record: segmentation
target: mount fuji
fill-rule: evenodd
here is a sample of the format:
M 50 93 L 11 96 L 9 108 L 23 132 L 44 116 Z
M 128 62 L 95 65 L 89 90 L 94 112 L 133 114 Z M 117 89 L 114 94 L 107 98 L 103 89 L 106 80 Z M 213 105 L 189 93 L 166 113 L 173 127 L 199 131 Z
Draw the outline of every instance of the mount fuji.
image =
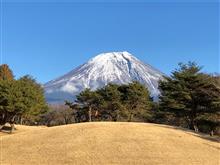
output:
M 138 81 L 146 86 L 150 92 L 152 97 L 156 97 L 159 95 L 158 84 L 159 80 L 163 79 L 164 74 L 159 71 L 151 66 L 144 63 L 131 54 L 127 52 L 111 52 L 109 53 L 103 53 L 98 55 L 91 59 L 86 63 L 78 67 L 66 74 L 54 80 L 50 81 L 44 85 L 45 93 L 48 103 L 62 103 L 66 100 L 73 101 L 74 97 L 78 94 L 84 89 L 89 88 L 92 90 L 102 87 L 108 84 L 108 83 L 125 84 L 129 83 L 133 81 Z

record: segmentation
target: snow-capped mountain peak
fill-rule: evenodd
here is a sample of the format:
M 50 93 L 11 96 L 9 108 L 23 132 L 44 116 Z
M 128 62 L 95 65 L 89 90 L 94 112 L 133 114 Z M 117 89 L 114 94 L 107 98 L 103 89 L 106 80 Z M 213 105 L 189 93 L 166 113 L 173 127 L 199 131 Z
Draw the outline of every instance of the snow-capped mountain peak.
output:
M 158 80 L 162 78 L 163 74 L 149 65 L 145 64 L 139 60 L 131 54 L 125 51 L 123 52 L 117 52 L 103 53 L 98 55 L 91 59 L 86 63 L 78 67 L 65 75 L 58 78 L 49 82 L 44 85 L 47 98 L 49 102 L 60 102 L 66 100 L 73 99 L 75 95 L 79 94 L 83 90 L 86 88 L 89 88 L 93 90 L 104 86 L 108 84 L 108 83 L 125 84 L 129 83 L 133 81 L 138 81 L 147 86 L 153 97 L 159 95 L 158 86 Z

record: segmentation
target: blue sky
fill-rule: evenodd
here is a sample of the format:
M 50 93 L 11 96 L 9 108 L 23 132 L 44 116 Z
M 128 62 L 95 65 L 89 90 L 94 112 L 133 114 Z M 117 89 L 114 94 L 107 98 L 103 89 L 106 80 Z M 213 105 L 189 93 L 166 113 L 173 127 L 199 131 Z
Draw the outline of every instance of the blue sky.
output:
M 164 1 L 160 0 L 154 1 L 120 1 L 120 3 L 109 1 L 106 4 L 102 1 L 87 1 L 79 2 L 68 0 L 62 2 L 58 0 L 35 1 L 25 0 L 20 1 L 8 0 L 2 0 L 3 2 L 1 13 L 2 20 L 1 47 L 3 62 L 9 64 L 17 78 L 28 73 L 33 76 L 40 82 L 44 83 L 61 75 L 71 70 L 99 53 L 113 51 L 128 51 L 143 61 L 150 64 L 165 73 L 168 74 L 177 67 L 178 62 L 196 61 L 200 65 L 204 66 L 203 71 L 210 73 L 216 72 L 220 73 L 219 64 L 219 3 L 213 0 L 209 1 L 185 1 Z

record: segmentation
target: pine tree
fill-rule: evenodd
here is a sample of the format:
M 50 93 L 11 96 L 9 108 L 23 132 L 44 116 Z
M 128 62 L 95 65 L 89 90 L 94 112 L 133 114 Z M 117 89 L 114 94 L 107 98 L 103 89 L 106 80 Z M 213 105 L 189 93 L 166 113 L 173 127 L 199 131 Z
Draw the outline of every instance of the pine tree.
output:
M 198 126 L 197 119 L 202 115 L 206 113 L 215 113 L 218 108 L 220 104 L 220 89 L 213 82 L 210 76 L 201 72 L 201 67 L 197 66 L 198 65 L 194 63 L 190 62 L 187 64 L 179 64 L 180 68 L 176 70 L 172 73 L 171 77 L 165 77 L 165 81 L 162 81 L 158 84 L 161 91 L 160 102 L 160 108 L 168 112 L 171 112 L 177 116 L 177 117 L 182 118 L 188 123 L 188 127 L 193 130 L 198 131 Z
M 101 114 L 101 116 L 110 116 L 110 117 L 112 121 L 117 121 L 122 115 L 123 117 L 124 107 L 121 100 L 121 95 L 122 95 L 119 90 L 119 85 L 114 84 L 110 84 L 97 91 L 97 92 L 101 97 L 100 105 L 101 103 L 99 110 Z
M 36 81 L 29 76 L 25 76 L 18 80 L 0 80 L 0 124 L 2 128 L 8 121 L 11 125 L 13 130 L 16 117 L 23 118 L 30 120 L 33 120 L 33 118 L 40 114 L 45 112 L 47 109 L 47 107 L 44 96 L 44 92 L 40 84 L 36 83 Z
M 21 93 L 20 87 L 16 81 L 2 80 L 0 80 L 0 128 L 2 128 L 8 121 L 12 126 L 12 131 L 13 129 L 13 125 L 15 118 L 17 115 L 21 115 L 23 111 L 23 105 L 21 101 L 22 95 L 22 91 Z
M 13 80 L 14 78 L 12 70 L 11 70 L 7 64 L 4 64 L 0 66 L 0 80 Z
M 127 111 L 128 115 L 128 121 L 132 121 L 135 116 L 145 118 L 147 118 L 150 113 L 150 111 L 152 107 L 152 100 L 150 97 L 150 95 L 148 89 L 143 85 L 138 82 L 134 82 L 127 85 L 123 85 L 120 87 L 120 91 L 121 91 L 123 95 L 122 98 L 123 101 L 126 106 Z
M 209 107 L 209 110 L 211 110 L 211 113 L 208 113 L 206 112 L 200 115 L 197 120 L 199 128 L 202 132 L 209 133 L 212 137 L 214 133 L 219 134 L 218 129 L 220 129 L 220 106 L 217 100 L 211 105 L 213 106 Z M 216 88 L 220 89 L 220 76 L 216 76 L 210 75 L 209 81 L 213 83 Z M 211 91 L 207 89 L 209 93 Z
M 91 89 L 86 89 L 83 91 L 78 95 L 75 97 L 77 98 L 75 102 L 81 107 L 80 110 L 82 115 L 84 114 L 86 117 L 86 121 L 90 121 L 89 122 L 93 121 L 93 116 L 94 118 L 97 108 L 97 103 L 98 105 L 97 98 L 98 97 L 96 92 L 94 91 L 89 90 Z
M 22 93 L 21 103 L 23 104 L 23 112 L 21 116 L 23 118 L 30 121 L 30 122 L 34 122 L 36 118 L 40 116 L 38 115 L 45 113 L 48 109 L 46 101 L 44 95 L 44 91 L 41 85 L 42 84 L 38 84 L 35 79 L 28 75 L 22 77 L 16 82 L 20 85 L 20 89 Z

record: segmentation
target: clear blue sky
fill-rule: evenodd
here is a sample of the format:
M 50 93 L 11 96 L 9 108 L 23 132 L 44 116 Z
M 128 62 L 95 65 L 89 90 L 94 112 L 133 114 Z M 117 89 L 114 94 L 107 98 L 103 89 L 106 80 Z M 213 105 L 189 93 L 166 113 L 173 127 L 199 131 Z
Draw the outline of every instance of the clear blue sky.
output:
M 42 3 L 25 0 L 16 3 L 12 0 L 3 0 L 1 13 L 2 21 L 2 45 L 1 49 L 3 57 L 3 63 L 9 64 L 17 78 L 28 73 L 34 76 L 39 82 L 44 83 L 61 75 L 71 70 L 99 53 L 113 51 L 128 51 L 143 61 L 150 64 L 165 73 L 168 74 L 177 67 L 178 62 L 196 61 L 200 65 L 204 66 L 203 71 L 210 73 L 216 72 L 220 73 L 219 64 L 219 3 L 216 1 L 195 1 L 186 3 L 180 2 L 156 0 L 156 2 L 146 1 L 121 1 L 120 3 L 112 2 L 105 3 L 100 1 L 95 3 L 79 2 L 68 0 L 63 3 L 53 0 L 47 0 L 47 3 L 40 1 Z

